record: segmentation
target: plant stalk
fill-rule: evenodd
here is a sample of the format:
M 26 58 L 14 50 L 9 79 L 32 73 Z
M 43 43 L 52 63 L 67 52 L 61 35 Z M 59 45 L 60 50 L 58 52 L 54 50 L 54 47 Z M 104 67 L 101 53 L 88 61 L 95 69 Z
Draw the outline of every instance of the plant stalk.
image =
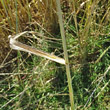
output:
M 60 28 L 60 30 L 62 38 L 62 43 L 64 52 L 64 56 L 66 65 L 66 71 L 68 83 L 69 90 L 69 94 L 71 106 L 71 110 L 74 110 L 74 98 L 72 85 L 72 81 L 70 71 L 69 61 L 68 56 L 66 44 L 66 40 L 65 36 L 64 27 L 63 23 L 62 14 L 60 3 L 60 0 L 56 0 L 57 6 L 58 16 Z

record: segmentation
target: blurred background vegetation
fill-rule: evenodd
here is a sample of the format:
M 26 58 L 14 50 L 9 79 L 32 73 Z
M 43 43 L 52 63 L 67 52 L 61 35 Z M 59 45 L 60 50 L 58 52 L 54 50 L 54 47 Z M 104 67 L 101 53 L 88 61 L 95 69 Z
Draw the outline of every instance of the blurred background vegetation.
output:
M 63 57 L 63 53 L 62 44 L 59 27 L 55 0 L 0 0 L 0 109 L 3 110 L 70 110 L 70 105 L 68 93 L 68 89 L 65 68 L 65 66 L 56 63 L 40 57 L 23 52 L 11 50 L 9 44 L 8 35 L 14 35 L 20 32 L 27 31 L 34 31 L 38 33 L 37 35 L 27 35 L 20 39 L 26 43 L 41 50 L 54 54 L 58 56 Z M 61 0 L 61 4 L 63 16 L 65 32 L 67 43 L 67 47 L 69 56 L 74 94 L 75 106 L 76 110 L 110 110 L 110 71 L 109 73 L 110 58 L 110 0 Z

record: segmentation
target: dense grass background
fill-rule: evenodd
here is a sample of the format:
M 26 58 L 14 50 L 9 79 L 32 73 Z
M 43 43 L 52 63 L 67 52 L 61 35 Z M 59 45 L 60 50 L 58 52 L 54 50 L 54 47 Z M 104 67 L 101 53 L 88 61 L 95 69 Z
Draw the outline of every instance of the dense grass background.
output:
M 10 0 L 0 0 L 0 109 L 3 110 L 69 110 L 70 106 L 65 66 L 56 63 L 40 57 L 23 52 L 17 52 L 10 49 L 8 41 L 8 35 L 14 35 L 20 32 L 27 31 L 34 31 L 39 33 L 36 35 L 27 35 L 20 39 L 21 41 L 26 43 L 41 50 L 63 57 L 63 51 L 61 38 L 57 15 L 56 4 L 55 0 L 49 1 L 51 0 Z M 110 73 L 109 71 L 110 59 L 110 1 L 108 0 L 76 0 L 61 0 L 61 4 L 63 15 L 65 32 L 67 43 L 67 47 L 69 55 L 70 64 L 74 94 L 75 106 L 77 110 L 85 109 L 84 110 L 110 110 Z

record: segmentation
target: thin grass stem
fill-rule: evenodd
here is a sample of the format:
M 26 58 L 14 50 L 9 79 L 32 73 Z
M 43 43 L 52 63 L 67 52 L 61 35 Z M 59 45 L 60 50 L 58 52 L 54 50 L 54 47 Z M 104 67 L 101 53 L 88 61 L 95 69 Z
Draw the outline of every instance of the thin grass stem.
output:
M 72 85 L 72 81 L 70 71 L 69 62 L 67 50 L 66 44 L 66 40 L 64 32 L 64 28 L 63 24 L 62 13 L 60 4 L 60 0 L 56 0 L 57 5 L 58 17 L 59 20 L 60 30 L 62 38 L 62 44 L 63 42 L 62 46 L 63 45 L 64 54 L 66 65 L 66 71 L 68 83 L 69 91 L 70 100 L 71 106 L 71 110 L 74 110 L 74 98 Z

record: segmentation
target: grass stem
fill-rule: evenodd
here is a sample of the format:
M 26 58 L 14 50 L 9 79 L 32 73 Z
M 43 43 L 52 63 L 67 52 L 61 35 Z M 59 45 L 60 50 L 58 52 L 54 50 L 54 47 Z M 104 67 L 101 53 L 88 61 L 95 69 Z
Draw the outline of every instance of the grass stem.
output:
M 64 27 L 63 23 L 62 14 L 60 3 L 60 0 L 56 0 L 57 6 L 58 16 L 60 28 L 60 30 L 62 38 L 63 47 L 65 60 L 66 64 L 66 70 L 68 83 L 69 91 L 70 100 L 71 106 L 71 110 L 74 110 L 74 98 L 72 85 L 72 81 L 70 71 L 69 63 L 67 49 L 66 44 L 66 40 L 64 31 Z

